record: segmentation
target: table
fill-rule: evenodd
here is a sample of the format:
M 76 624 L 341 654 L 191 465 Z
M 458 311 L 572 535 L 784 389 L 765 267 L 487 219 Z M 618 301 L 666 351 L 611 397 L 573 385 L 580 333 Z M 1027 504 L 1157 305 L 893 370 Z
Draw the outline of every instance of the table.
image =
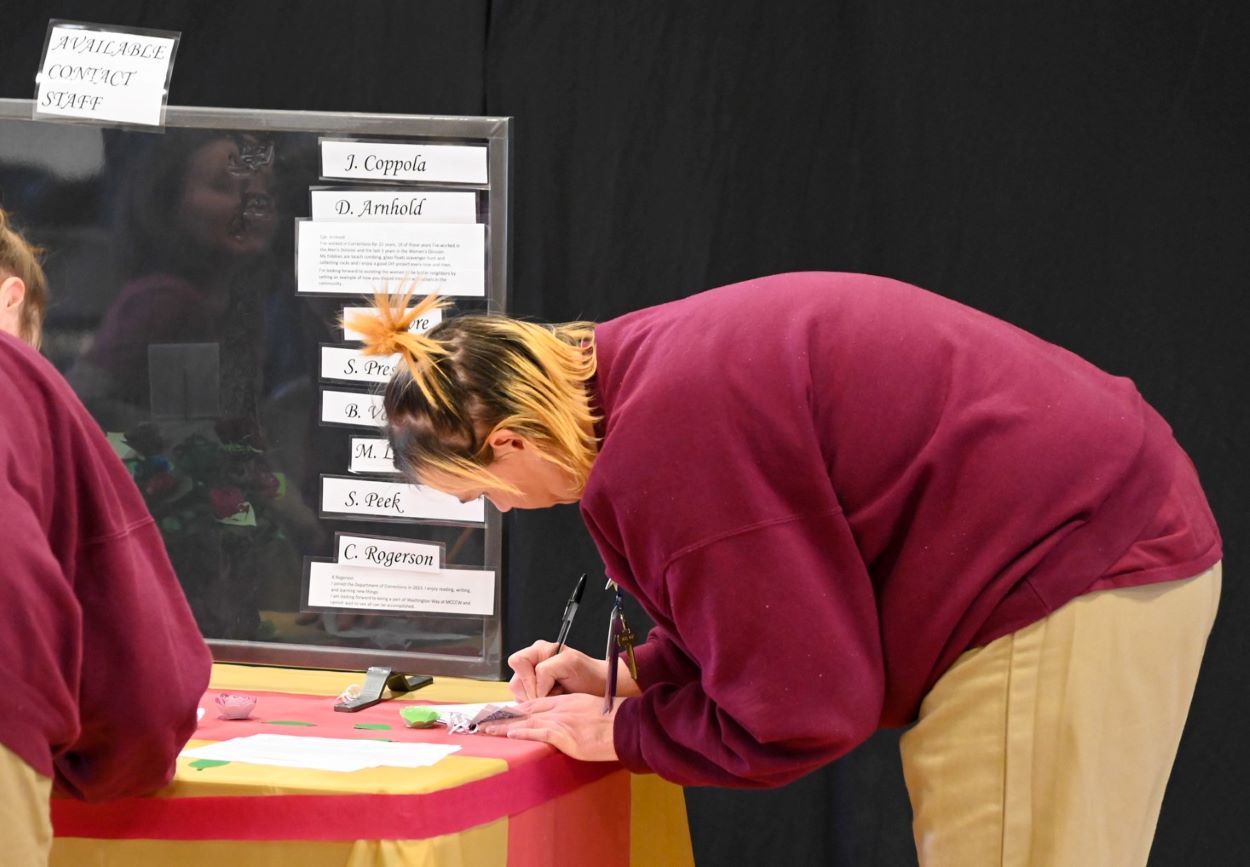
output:
M 258 732 L 457 743 L 462 749 L 429 769 L 376 768 L 349 773 L 197 761 L 181 756 L 173 782 L 152 796 L 99 804 L 54 797 L 51 812 L 56 833 L 50 863 L 60 867 L 84 865 L 211 867 L 416 865 L 474 867 L 693 865 L 682 790 L 655 777 L 632 775 L 615 763 L 575 762 L 546 745 L 485 736 L 405 728 L 397 712 L 407 701 L 391 700 L 355 713 L 334 713 L 333 700 L 348 684 L 364 680 L 361 674 L 217 664 L 202 706 L 207 711 L 189 747 Z M 506 684 L 438 677 L 418 694 L 425 702 L 472 703 L 507 700 Z M 238 721 L 219 720 L 212 699 L 218 692 L 245 692 L 260 698 L 251 719 Z

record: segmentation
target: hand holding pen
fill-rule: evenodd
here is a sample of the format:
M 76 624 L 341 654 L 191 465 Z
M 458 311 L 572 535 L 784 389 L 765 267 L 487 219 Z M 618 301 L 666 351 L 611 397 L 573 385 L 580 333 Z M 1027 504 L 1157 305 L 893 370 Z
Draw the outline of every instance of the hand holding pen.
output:
M 582 574 L 565 607 L 556 642 L 539 641 L 509 657 L 508 663 L 515 673 L 509 685 L 514 697 L 520 701 L 567 693 L 589 692 L 602 694 L 604 679 L 604 667 L 602 662 L 565 645 L 584 590 L 587 576 Z

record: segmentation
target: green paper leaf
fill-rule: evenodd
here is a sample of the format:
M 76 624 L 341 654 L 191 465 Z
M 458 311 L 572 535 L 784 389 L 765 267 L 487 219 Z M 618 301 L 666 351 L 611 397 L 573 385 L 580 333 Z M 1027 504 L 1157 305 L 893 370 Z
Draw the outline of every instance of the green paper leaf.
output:
M 265 721 L 266 724 L 275 725 L 302 726 L 315 727 L 316 724 L 311 722 L 294 720 L 271 720 L 269 721 Z
M 197 770 L 197 771 L 209 768 L 222 766 L 230 764 L 230 761 L 225 760 L 203 759 L 196 759 L 189 763 L 189 767 Z
M 377 730 L 388 730 L 392 728 L 389 724 L 381 723 L 358 723 L 352 727 L 356 729 Z

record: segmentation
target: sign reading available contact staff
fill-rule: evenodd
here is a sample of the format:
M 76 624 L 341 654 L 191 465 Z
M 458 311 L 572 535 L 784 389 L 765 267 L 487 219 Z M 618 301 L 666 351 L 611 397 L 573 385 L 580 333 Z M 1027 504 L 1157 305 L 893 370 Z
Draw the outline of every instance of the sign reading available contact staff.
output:
M 162 125 L 172 67 L 180 35 L 176 32 L 117 27 L 54 20 L 49 23 L 48 36 L 38 74 L 34 110 L 35 119 L 61 119 L 158 127 Z

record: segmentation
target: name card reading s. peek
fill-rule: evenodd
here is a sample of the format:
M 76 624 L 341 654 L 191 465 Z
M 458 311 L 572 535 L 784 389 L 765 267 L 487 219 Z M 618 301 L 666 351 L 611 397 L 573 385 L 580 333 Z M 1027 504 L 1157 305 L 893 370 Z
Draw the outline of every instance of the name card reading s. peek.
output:
M 415 333 L 423 333 L 441 322 L 443 318 L 443 311 L 437 309 L 428 312 L 415 320 L 410 326 L 409 331 Z M 354 315 L 362 315 L 377 316 L 376 311 L 370 307 L 344 307 L 343 312 L 343 320 L 348 320 Z M 344 339 L 350 341 L 363 341 L 363 335 L 344 326 Z
M 377 429 L 386 423 L 383 395 L 358 392 L 346 392 L 330 390 L 323 390 L 321 420 L 324 423 L 357 426 Z
M 378 438 L 350 437 L 351 454 L 349 468 L 350 473 L 399 475 L 399 471 L 394 467 L 394 456 L 389 442 L 385 439 Z
M 482 523 L 486 520 L 484 504 L 481 498 L 463 503 L 456 498 L 427 487 L 405 483 L 322 475 L 322 514 L 342 517 L 448 521 L 466 523 Z
M 321 142 L 322 176 L 326 178 L 345 178 L 392 182 L 400 181 L 484 184 L 488 182 L 487 165 L 487 147 L 478 145 L 442 145 L 344 140 L 322 138 Z
M 399 354 L 384 356 L 365 356 L 360 349 L 322 345 L 321 350 L 321 375 L 323 379 L 376 383 L 389 383 L 398 365 L 402 362 Z
M 487 616 L 494 614 L 495 576 L 494 571 L 445 569 L 433 574 L 411 571 L 388 570 L 335 563 L 309 562 L 308 606 L 312 608 L 430 612 Z
M 345 222 L 362 221 L 371 222 L 477 223 L 477 194 L 473 192 L 443 192 L 379 190 L 330 190 L 310 190 L 311 217 L 314 221 Z
M 339 534 L 337 546 L 337 560 L 340 564 L 403 571 L 438 572 L 441 568 L 442 548 L 438 545 L 374 537 Z

